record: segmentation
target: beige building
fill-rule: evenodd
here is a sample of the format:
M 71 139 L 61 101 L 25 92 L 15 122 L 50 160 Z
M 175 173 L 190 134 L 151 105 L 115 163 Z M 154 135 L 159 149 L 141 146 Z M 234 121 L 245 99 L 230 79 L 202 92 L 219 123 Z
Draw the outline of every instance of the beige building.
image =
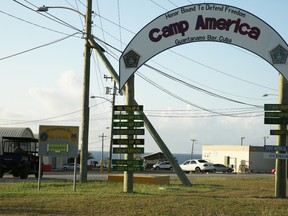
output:
M 264 146 L 244 146 L 222 145 L 207 145 L 202 147 L 202 158 L 210 162 L 215 163 L 219 163 L 224 164 L 228 166 L 233 167 L 235 172 L 261 172 L 270 173 L 275 166 L 275 160 L 271 159 L 264 159 Z

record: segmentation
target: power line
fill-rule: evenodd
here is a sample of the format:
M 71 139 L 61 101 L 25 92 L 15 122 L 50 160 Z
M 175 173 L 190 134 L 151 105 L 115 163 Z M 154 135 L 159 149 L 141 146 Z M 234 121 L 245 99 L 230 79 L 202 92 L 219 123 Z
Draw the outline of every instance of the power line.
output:
M 138 73 L 137 75 L 148 82 L 149 83 L 162 91 L 171 96 L 179 100 L 192 106 L 202 110 L 207 111 L 207 112 L 216 114 L 224 116 L 233 116 L 231 115 L 222 113 L 211 110 L 205 108 L 192 103 L 169 91 L 163 87 L 162 87 L 151 80 L 147 78 L 147 77 L 142 74 Z
M 23 51 L 17 53 L 4 57 L 0 58 L 0 62 L 1 60 L 5 60 L 19 55 L 32 51 L 33 51 L 37 49 L 45 47 L 59 42 L 69 38 L 77 34 L 79 34 L 79 32 L 75 32 L 77 33 L 73 33 L 72 35 L 67 36 L 63 38 L 61 38 L 52 42 L 47 43 L 33 48 Z
M 188 83 L 184 81 L 172 76 L 167 74 L 160 70 L 147 64 L 143 64 L 147 67 L 170 79 L 178 82 L 189 87 L 189 88 L 193 88 L 195 90 L 202 92 L 211 96 L 237 103 L 250 106 L 261 108 L 263 108 L 263 106 L 251 104 L 243 102 L 226 97 L 220 95 L 204 89 Z M 152 81 L 142 75 L 143 76 L 139 76 L 151 84 Z M 169 92 L 166 88 L 164 92 Z M 164 87 L 160 87 L 163 89 L 164 91 Z M 182 99 L 179 100 L 183 101 Z M 157 87 L 156 86 L 156 85 L 153 86 Z M 170 93 L 169 95 L 171 95 Z
M 28 9 L 41 15 L 42 16 L 43 16 L 53 21 L 70 28 L 72 29 L 83 33 L 83 31 L 73 26 L 59 18 L 47 12 L 45 12 L 45 13 L 49 15 L 49 16 L 48 16 L 44 14 L 43 13 L 43 12 L 39 12 L 16 0 L 12 0 L 16 3 L 26 8 L 27 9 Z M 31 3 L 28 3 L 32 5 L 37 9 L 37 6 L 36 6 Z M 50 15 L 52 17 L 49 17 Z M 28 2 L 27 0 L 26 2 Z
M 6 12 L 5 12 L 1 10 L 0 9 L 0 13 L 2 13 L 6 15 L 21 21 L 35 26 L 43 29 L 51 31 L 57 33 L 65 35 L 69 35 L 69 34 L 62 32 L 49 28 L 39 25 L 29 21 L 23 19 L 15 16 Z
M 227 100 L 233 102 L 245 105 L 247 105 L 261 108 L 262 106 L 251 104 L 243 102 L 228 98 L 212 92 L 208 91 L 204 89 L 188 83 L 184 81 L 172 76 L 165 73 L 164 72 L 157 69 L 156 68 L 146 64 L 143 64 L 147 67 L 154 70 L 155 71 L 168 78 L 175 81 L 180 83 L 190 88 L 192 88 L 198 91 L 202 92 L 211 96 Z

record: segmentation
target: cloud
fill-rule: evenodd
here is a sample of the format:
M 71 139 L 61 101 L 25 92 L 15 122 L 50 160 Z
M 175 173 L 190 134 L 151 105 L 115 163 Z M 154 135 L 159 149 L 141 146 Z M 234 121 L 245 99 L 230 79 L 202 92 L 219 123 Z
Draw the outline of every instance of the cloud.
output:
M 190 153 L 191 149 L 191 139 L 195 139 L 198 141 L 194 151 L 201 154 L 202 145 L 240 145 L 241 137 L 245 137 L 244 145 L 263 145 L 263 137 L 268 135 L 270 128 L 263 124 L 263 117 L 239 118 L 229 117 L 220 117 L 209 117 L 187 118 L 155 118 L 150 120 L 156 123 L 153 125 L 172 153 Z M 272 141 L 275 137 L 271 137 L 268 141 Z M 158 144 L 152 144 L 153 146 Z
M 59 79 L 56 81 L 57 85 L 50 88 L 45 87 L 41 88 L 29 88 L 29 95 L 36 99 L 40 104 L 38 104 L 38 109 L 40 108 L 46 112 L 46 116 L 50 114 L 59 114 L 71 111 L 77 110 L 81 107 L 82 101 L 81 94 L 82 96 L 82 82 L 81 77 L 77 76 L 75 72 L 70 70 L 71 71 L 65 71 L 61 73 Z
M 75 73 L 74 71 L 70 70 L 62 73 L 61 74 L 59 79 L 57 83 L 60 90 L 62 90 L 62 94 L 72 99 L 75 98 L 81 98 L 82 92 L 82 78 Z

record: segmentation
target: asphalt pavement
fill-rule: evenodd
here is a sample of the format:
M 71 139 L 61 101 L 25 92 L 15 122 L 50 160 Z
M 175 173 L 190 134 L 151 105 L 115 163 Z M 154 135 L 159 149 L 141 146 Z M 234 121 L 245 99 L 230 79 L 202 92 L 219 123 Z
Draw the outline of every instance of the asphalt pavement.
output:
M 190 174 L 186 174 L 188 178 L 226 178 L 275 178 L 274 174 L 260 173 L 192 173 Z M 57 180 L 61 181 L 62 180 L 69 180 L 73 181 L 74 177 L 74 170 L 69 171 L 59 170 L 60 171 L 44 172 L 42 179 L 42 181 Z M 105 171 L 101 172 L 98 170 L 87 171 L 87 181 L 107 181 L 108 175 L 113 174 L 118 174 L 120 175 L 124 172 L 109 172 Z M 143 172 L 134 172 L 134 175 L 144 175 L 142 176 L 149 175 L 153 176 L 162 175 L 169 175 L 171 179 L 179 179 L 175 172 L 168 170 L 146 170 Z M 37 181 L 34 175 L 29 175 L 27 180 L 23 179 L 15 178 L 11 175 L 5 173 L 4 176 L 0 181 L 1 182 L 12 182 L 33 181 Z M 79 171 L 77 171 L 76 176 L 77 182 L 80 178 Z

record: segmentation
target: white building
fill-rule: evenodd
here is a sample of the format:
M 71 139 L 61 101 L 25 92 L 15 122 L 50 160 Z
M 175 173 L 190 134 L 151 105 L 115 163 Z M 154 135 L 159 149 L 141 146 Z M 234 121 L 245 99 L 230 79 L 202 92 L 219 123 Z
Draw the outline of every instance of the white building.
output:
M 202 158 L 210 162 L 215 163 L 219 163 L 224 164 L 228 166 L 233 167 L 235 172 L 265 172 L 270 173 L 275 166 L 275 160 L 271 159 L 264 159 L 264 146 L 243 146 L 221 145 L 207 145 L 202 147 Z

